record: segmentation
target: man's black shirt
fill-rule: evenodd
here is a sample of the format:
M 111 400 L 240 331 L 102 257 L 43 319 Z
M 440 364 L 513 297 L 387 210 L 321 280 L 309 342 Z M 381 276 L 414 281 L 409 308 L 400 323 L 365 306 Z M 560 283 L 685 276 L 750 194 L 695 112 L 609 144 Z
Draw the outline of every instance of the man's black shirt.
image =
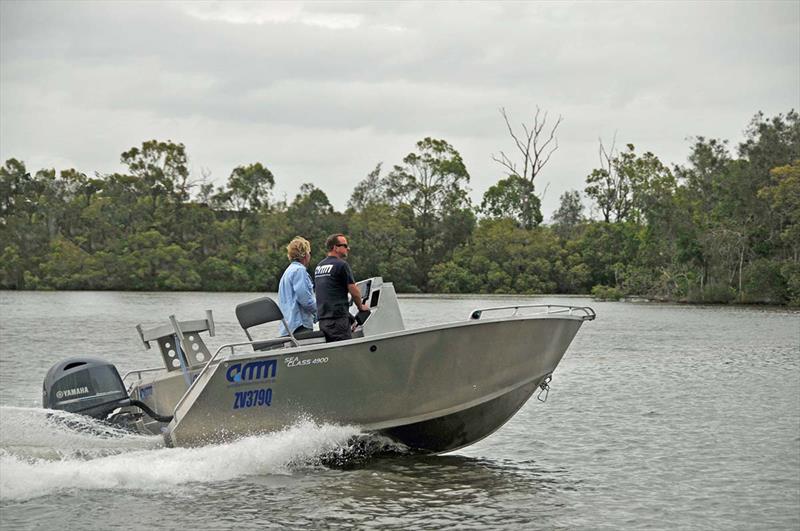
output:
M 348 263 L 337 257 L 328 256 L 315 267 L 314 278 L 318 319 L 332 319 L 348 316 L 348 285 L 355 283 L 352 271 Z

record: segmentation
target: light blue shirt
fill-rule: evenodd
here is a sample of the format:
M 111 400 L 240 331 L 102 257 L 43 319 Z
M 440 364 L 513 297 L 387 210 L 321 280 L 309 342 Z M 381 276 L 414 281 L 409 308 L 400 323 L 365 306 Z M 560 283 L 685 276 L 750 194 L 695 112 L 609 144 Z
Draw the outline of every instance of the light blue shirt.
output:
M 291 331 L 301 326 L 313 329 L 313 323 L 317 321 L 315 296 L 311 279 L 305 267 L 299 261 L 292 261 L 283 274 L 279 284 L 279 306 Z M 282 322 L 279 327 L 279 335 L 288 337 L 289 333 Z

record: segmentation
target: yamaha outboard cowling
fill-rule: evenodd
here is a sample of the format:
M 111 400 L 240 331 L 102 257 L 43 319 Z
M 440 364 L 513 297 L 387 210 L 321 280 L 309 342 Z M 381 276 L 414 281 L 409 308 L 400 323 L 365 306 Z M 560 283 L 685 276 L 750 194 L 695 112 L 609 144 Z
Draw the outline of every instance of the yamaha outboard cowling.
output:
M 123 382 L 115 366 L 102 360 L 90 358 L 70 358 L 57 363 L 48 371 L 43 384 L 43 407 L 77 413 L 100 419 L 104 419 L 117 408 L 131 404 Z

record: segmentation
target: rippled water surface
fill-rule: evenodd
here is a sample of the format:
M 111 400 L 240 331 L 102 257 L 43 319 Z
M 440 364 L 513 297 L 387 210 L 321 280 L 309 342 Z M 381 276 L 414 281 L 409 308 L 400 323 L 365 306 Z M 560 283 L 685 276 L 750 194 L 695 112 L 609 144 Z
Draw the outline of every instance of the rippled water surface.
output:
M 92 424 L 93 434 L 74 429 L 74 418 L 41 410 L 41 382 L 49 366 L 63 357 L 87 355 L 109 359 L 122 371 L 161 364 L 157 352 L 140 348 L 134 324 L 156 325 L 174 313 L 181 319 L 200 318 L 206 308 L 213 309 L 218 330 L 210 345 L 243 339 L 232 309 L 253 294 L 30 292 L 0 292 L 0 529 L 240 529 L 273 528 L 488 529 L 800 529 L 800 315 L 782 310 L 591 302 L 581 298 L 405 297 L 400 300 L 407 328 L 464 319 L 473 308 L 516 302 L 592 305 L 598 313 L 597 321 L 585 323 L 554 375 L 547 403 L 532 399 L 500 431 L 472 446 L 449 455 L 428 457 L 396 456 L 331 465 L 330 455 L 345 455 L 359 427 L 322 425 L 306 419 L 280 433 L 195 449 L 165 449 L 160 438 L 132 435 Z

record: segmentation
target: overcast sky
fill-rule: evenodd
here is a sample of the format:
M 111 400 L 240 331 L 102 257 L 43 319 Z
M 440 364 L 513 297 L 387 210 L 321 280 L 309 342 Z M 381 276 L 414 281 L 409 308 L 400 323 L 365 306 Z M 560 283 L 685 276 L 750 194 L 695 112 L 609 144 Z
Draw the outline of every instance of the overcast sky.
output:
M 352 2 L 14 2 L 0 1 L 0 159 L 24 159 L 29 169 L 74 167 L 86 173 L 122 171 L 119 154 L 149 138 L 185 143 L 195 178 L 205 169 L 218 184 L 224 183 L 235 166 L 261 161 L 276 175 L 276 197 L 292 199 L 303 182 L 312 182 L 327 193 L 336 209 L 343 209 L 355 185 L 381 161 L 386 169 L 399 162 L 425 136 L 445 139 L 462 154 L 470 174 L 474 202 L 505 173 L 491 155 L 514 150 L 498 108 L 505 107 L 514 123 L 531 123 L 537 106 L 549 112 L 550 124 L 561 114 L 557 150 L 536 181 L 540 194 L 549 183 L 542 205 L 549 218 L 564 190 L 583 189 L 586 175 L 598 165 L 598 139 L 636 144 L 638 152 L 652 151 L 665 163 L 684 164 L 693 134 L 729 139 L 735 147 L 752 116 L 761 109 L 769 116 L 800 108 L 800 2 L 513 2 L 428 3 Z

